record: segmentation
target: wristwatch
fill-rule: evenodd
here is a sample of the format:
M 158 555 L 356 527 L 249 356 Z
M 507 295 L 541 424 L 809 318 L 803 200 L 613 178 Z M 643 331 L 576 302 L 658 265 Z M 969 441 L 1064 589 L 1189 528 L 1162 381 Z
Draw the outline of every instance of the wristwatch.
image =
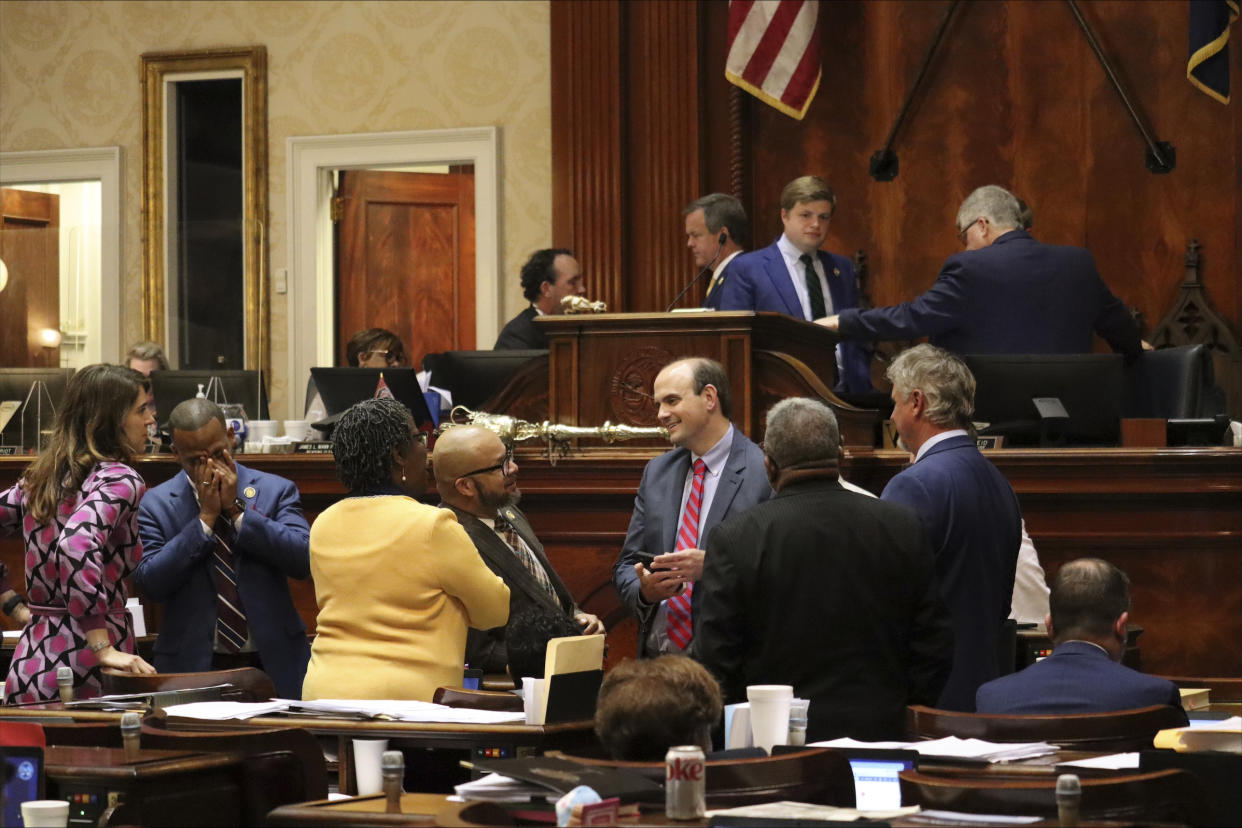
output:
M 225 512 L 226 515 L 230 520 L 235 518 L 240 514 L 244 513 L 246 506 L 245 501 L 240 498 L 235 498 L 231 505 L 233 510 L 232 514 Z

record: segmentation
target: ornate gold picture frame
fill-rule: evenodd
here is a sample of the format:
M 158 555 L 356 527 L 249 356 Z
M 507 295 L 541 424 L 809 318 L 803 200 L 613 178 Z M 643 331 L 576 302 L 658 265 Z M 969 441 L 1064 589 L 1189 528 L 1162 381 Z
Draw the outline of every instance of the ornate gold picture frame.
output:
M 143 323 L 145 338 L 158 342 L 166 342 L 167 239 L 166 226 L 166 85 L 176 80 L 193 80 L 195 75 L 216 76 L 225 72 L 240 72 L 242 77 L 243 125 L 245 368 L 263 370 L 270 383 L 270 344 L 269 295 L 267 273 L 269 252 L 267 232 L 268 210 L 266 49 L 262 46 L 190 51 L 145 53 L 141 57 L 142 112 L 143 118 L 142 200 Z

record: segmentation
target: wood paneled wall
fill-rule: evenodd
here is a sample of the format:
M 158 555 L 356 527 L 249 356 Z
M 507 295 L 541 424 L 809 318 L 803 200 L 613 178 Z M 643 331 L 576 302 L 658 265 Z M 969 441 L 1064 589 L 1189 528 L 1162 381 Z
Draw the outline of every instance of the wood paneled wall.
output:
M 803 173 L 828 177 L 840 196 L 827 247 L 843 254 L 866 249 L 871 272 L 870 293 L 878 305 L 908 300 L 931 285 L 943 259 L 960 248 L 953 232 L 956 209 L 969 190 L 991 182 L 1007 186 L 1032 204 L 1035 235 L 1048 242 L 1088 246 L 1112 290 L 1141 312 L 1149 332 L 1177 297 L 1186 242 L 1197 237 L 1203 245 L 1203 282 L 1216 309 L 1238 329 L 1242 324 L 1242 61 L 1233 54 L 1233 104 L 1223 107 L 1185 81 L 1187 5 L 1177 0 L 1080 2 L 1080 6 L 1154 136 L 1176 147 L 1176 170 L 1156 176 L 1144 167 L 1145 147 L 1065 3 L 1024 0 L 961 4 L 895 145 L 901 168 L 894 182 L 876 182 L 868 175 L 868 158 L 882 146 L 947 2 L 840 0 L 820 6 L 824 80 L 807 117 L 800 123 L 745 96 L 737 129 L 730 124 L 730 88 L 723 78 L 727 3 L 666 0 L 631 3 L 553 1 L 554 239 L 580 253 L 592 293 L 624 311 L 661 310 L 694 272 L 682 244 L 680 209 L 691 199 L 709 191 L 739 191 L 752 217 L 755 246 L 769 243 L 780 231 L 778 196 L 783 183 Z

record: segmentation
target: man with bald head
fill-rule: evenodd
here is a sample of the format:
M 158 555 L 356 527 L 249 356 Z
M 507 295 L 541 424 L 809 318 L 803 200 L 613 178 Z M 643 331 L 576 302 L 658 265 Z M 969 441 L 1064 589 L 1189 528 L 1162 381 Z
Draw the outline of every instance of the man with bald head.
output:
M 281 698 L 299 699 L 310 652 L 305 627 L 292 601 L 287 578 L 309 578 L 309 527 L 302 514 L 299 492 L 292 481 L 237 464 L 232 456 L 233 435 L 219 407 L 209 399 L 193 398 L 178 404 L 171 413 L 172 450 L 184 472 L 148 491 L 140 504 L 138 520 L 144 555 L 133 578 L 144 595 L 165 605 L 154 661 L 159 672 L 194 672 L 254 665 L 269 674 Z
M 510 619 L 533 607 L 571 619 L 584 634 L 597 634 L 606 631 L 598 617 L 578 610 L 567 588 L 552 567 L 523 513 L 516 507 L 521 495 L 517 482 L 518 463 L 493 431 L 479 426 L 454 426 L 438 437 L 433 454 L 433 468 L 443 507 L 452 510 L 489 568 L 504 580 L 510 591 Z M 508 666 L 504 626 L 485 631 L 469 629 L 466 648 L 466 663 L 472 668 L 504 673 Z
M 612 578 L 621 600 L 639 620 L 638 652 L 640 656 L 688 652 L 693 639 L 693 617 L 697 603 L 693 585 L 703 573 L 707 534 L 728 515 L 736 514 L 767 499 L 772 494 L 764 468 L 762 450 L 730 422 L 731 387 L 722 365 L 710 359 L 694 357 L 671 362 L 660 371 L 652 384 L 659 420 L 674 448 L 647 463 L 640 483 L 629 528 L 618 561 L 614 564 Z

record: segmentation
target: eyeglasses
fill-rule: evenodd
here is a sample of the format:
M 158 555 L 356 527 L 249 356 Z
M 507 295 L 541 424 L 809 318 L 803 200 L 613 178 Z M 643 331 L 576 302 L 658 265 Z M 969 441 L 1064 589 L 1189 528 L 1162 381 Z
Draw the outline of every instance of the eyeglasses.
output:
M 388 365 L 393 366 L 399 363 L 400 357 L 399 352 L 384 350 L 372 350 L 359 352 L 359 362 L 364 362 L 375 356 L 379 356 L 383 358 Z
M 980 221 L 980 217 L 969 223 L 966 227 L 961 229 L 957 234 L 960 242 L 964 245 L 966 244 L 966 236 L 969 230 L 972 226 Z
M 423 431 L 415 431 L 413 434 L 413 440 L 425 449 L 428 445 L 429 437 L 427 432 Z
M 501 463 L 462 474 L 460 477 L 467 477 L 482 474 L 487 474 L 499 470 L 506 476 L 510 476 L 514 471 L 513 451 L 510 447 Z

